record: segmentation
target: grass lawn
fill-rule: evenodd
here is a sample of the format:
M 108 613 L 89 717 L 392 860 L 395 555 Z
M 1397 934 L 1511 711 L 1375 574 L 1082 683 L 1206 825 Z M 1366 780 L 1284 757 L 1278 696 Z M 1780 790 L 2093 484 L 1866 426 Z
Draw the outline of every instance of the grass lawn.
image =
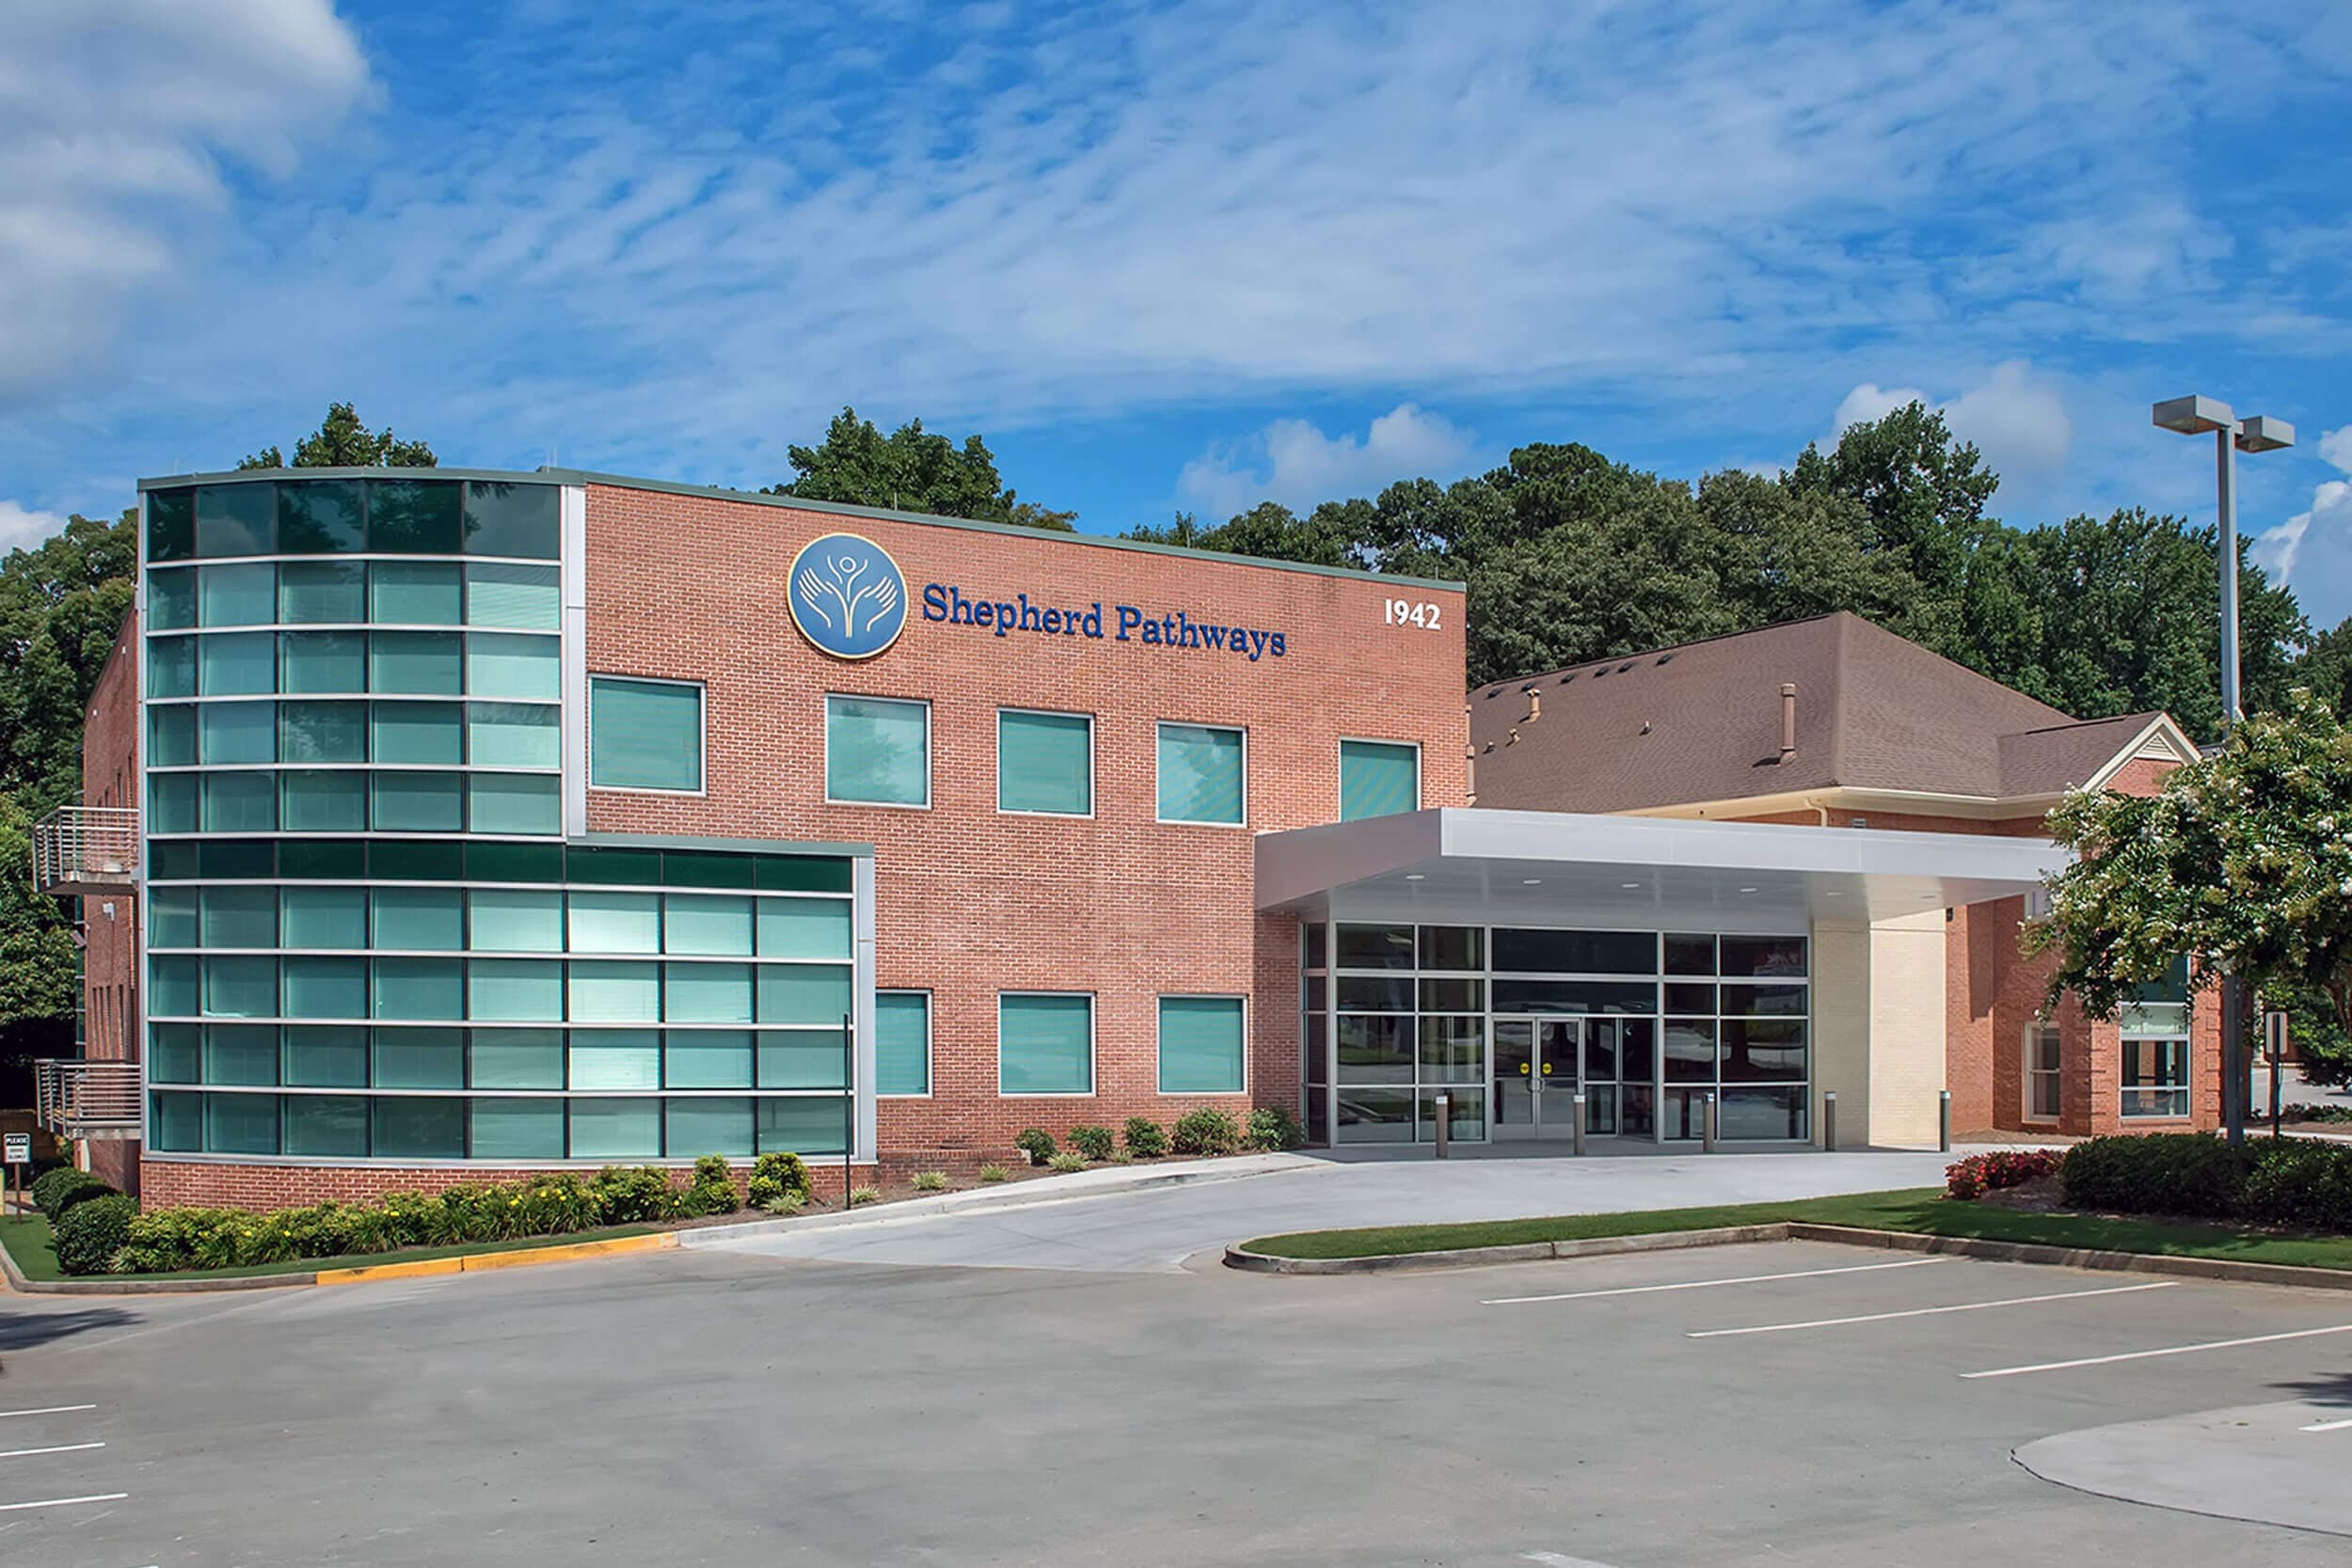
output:
M 416 1261 L 456 1256 L 516 1251 L 640 1235 L 664 1227 L 648 1223 L 563 1234 L 317 1259 L 293 1259 L 275 1263 L 215 1270 L 138 1275 L 87 1276 L 93 1278 L 160 1280 L 193 1280 L 308 1273 L 327 1269 Z M 0 1218 L 0 1244 L 5 1244 L 19 1269 L 31 1281 L 69 1278 L 58 1268 L 46 1219 L 40 1216 Z
M 2084 1215 L 2039 1213 L 1943 1198 L 1940 1187 L 1754 1204 L 1455 1224 L 1318 1231 L 1264 1237 L 1245 1243 L 1247 1249 L 1275 1256 L 1314 1259 L 1389 1256 L 1404 1253 L 1624 1236 L 1793 1221 L 2072 1247 L 2352 1270 L 2352 1236 L 2283 1236 L 2207 1226 Z

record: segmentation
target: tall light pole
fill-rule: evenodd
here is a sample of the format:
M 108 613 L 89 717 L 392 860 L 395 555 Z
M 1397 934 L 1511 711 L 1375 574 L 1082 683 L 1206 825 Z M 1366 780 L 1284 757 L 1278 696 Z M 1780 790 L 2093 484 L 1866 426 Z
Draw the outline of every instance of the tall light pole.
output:
M 2151 412 L 2154 426 L 2186 435 L 2211 434 L 2216 437 L 2218 537 L 2220 647 L 2219 665 L 2222 721 L 2225 732 L 2243 719 L 2239 657 L 2238 567 L 2235 491 L 2235 453 L 2256 453 L 2293 446 L 2295 432 L 2288 422 L 2258 415 L 2239 421 L 2228 404 L 2200 395 L 2156 402 Z M 2233 973 L 2224 975 L 2222 990 L 2223 1081 L 2222 1107 L 2226 1136 L 2233 1145 L 2244 1142 L 2250 1085 L 2246 1049 L 2248 1008 L 2243 978 Z

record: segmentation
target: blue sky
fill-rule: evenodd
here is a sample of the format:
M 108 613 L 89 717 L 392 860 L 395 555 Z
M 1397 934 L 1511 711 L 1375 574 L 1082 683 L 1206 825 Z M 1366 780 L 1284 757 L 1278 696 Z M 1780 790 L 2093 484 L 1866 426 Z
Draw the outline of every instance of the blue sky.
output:
M 1915 393 L 1942 405 L 2006 476 L 1995 508 L 2019 524 L 2131 503 L 2211 517 L 2210 451 L 2147 427 L 2152 399 L 2199 389 L 2295 422 L 2301 444 L 2243 464 L 2243 523 L 2322 625 L 2352 613 L 2352 6 L 2293 0 L 2220 15 L 2205 5 L 2054 3 L 1334 4 L 1231 0 L 1090 5 L 425 0 L 13 0 L 0 10 L 0 545 L 128 503 L 135 476 L 216 467 L 308 429 L 336 397 L 468 466 L 562 464 L 732 485 L 771 483 L 836 408 L 989 437 L 1009 483 L 1096 530 L 1372 492 L 1392 478 L 1476 472 L 1525 440 L 1575 440 L 1672 475 L 1785 464 L 1806 443 Z

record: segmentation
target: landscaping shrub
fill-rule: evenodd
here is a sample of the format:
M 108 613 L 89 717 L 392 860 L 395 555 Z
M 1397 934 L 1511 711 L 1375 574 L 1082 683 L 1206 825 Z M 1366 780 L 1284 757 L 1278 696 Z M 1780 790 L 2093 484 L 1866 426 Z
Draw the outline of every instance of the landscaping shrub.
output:
M 1008 1167 L 999 1164 L 990 1163 L 982 1165 L 978 1172 L 978 1179 L 982 1183 L 994 1184 L 1009 1180 L 1010 1173 Z
M 1109 1159 L 1115 1145 L 1115 1135 L 1109 1128 L 1085 1125 L 1072 1128 L 1066 1136 L 1070 1147 L 1090 1161 L 1104 1161 Z
M 1972 1201 L 1989 1191 L 2014 1187 L 2058 1172 L 2063 1153 L 2053 1148 L 2018 1151 L 1999 1151 L 1969 1156 L 1948 1166 L 1947 1172 L 1947 1197 Z
M 787 1217 L 800 1213 L 809 1200 L 805 1193 L 787 1191 L 764 1199 L 756 1206 L 764 1212 L 775 1215 Z
M 2240 1213 L 2251 1155 L 2214 1136 L 2202 1133 L 2116 1134 L 2090 1139 L 2068 1149 L 2059 1170 L 2064 1201 L 2072 1208 L 2118 1212 L 2146 1212 L 2209 1217 L 2232 1217 Z
M 698 1216 L 734 1212 L 740 1205 L 733 1184 L 730 1164 L 724 1156 L 713 1154 L 700 1157 L 695 1162 L 692 1178 L 686 1194 L 686 1212 Z
M 232 1239 L 235 1229 L 251 1216 L 233 1211 L 195 1208 L 151 1210 L 133 1217 L 124 1241 L 109 1265 L 115 1273 L 163 1273 L 205 1267 L 227 1266 L 227 1262 L 211 1262 L 212 1259 L 230 1259 L 235 1256 Z
M 1148 1159 L 1163 1156 L 1169 1150 L 1167 1131 L 1155 1121 L 1146 1117 L 1136 1116 L 1126 1119 L 1123 1128 L 1124 1148 L 1136 1157 Z
M 1057 1148 L 1057 1142 L 1052 1134 L 1041 1129 L 1031 1128 L 1019 1132 L 1014 1141 L 1015 1147 L 1025 1154 L 1031 1165 L 1042 1165 L 1048 1163 Z
M 776 1199 L 789 1196 L 806 1200 L 809 1193 L 809 1179 L 805 1164 L 797 1153 L 771 1151 L 759 1155 L 755 1162 L 748 1184 L 748 1198 L 753 1205 L 766 1210 Z
M 2334 1123 L 2352 1122 L 2352 1104 L 2322 1103 L 2305 1103 L 2283 1105 L 2281 1115 L 2283 1120 L 2320 1123 Z
M 608 1166 L 598 1171 L 593 1181 L 608 1224 L 623 1224 L 662 1220 L 675 1215 L 683 1209 L 683 1195 L 672 1185 L 667 1171 L 656 1166 L 644 1165 L 635 1167 Z
M 1050 1155 L 1045 1163 L 1049 1169 L 1057 1173 L 1073 1173 L 1085 1169 L 1088 1164 L 1086 1157 L 1074 1150 L 1062 1150 Z
M 2265 1222 L 2316 1230 L 2352 1232 L 2352 1147 L 2301 1139 L 2265 1141 L 2254 1148 L 2253 1168 L 2247 1178 L 2242 1200 L 2247 1216 Z
M 550 1234 L 594 1227 L 603 1222 L 604 1209 L 598 1195 L 578 1176 L 549 1173 L 531 1179 L 520 1188 L 517 1234 L 531 1235 Z M 366 1214 L 368 1211 L 346 1212 L 345 1223 L 357 1233 L 358 1227 L 352 1224 L 353 1214 Z M 382 1249 L 354 1244 L 353 1252 Z
M 106 1272 L 117 1250 L 123 1245 L 137 1212 L 135 1200 L 119 1194 L 91 1197 L 66 1210 L 55 1226 L 53 1238 L 59 1267 L 66 1274 L 79 1275 Z
M 1275 1105 L 1257 1107 L 1249 1113 L 1245 1139 L 1246 1146 L 1253 1150 L 1279 1151 L 1296 1148 L 1305 1141 L 1304 1131 L 1287 1107 Z
M 881 1195 L 878 1188 L 870 1185 L 853 1186 L 848 1193 L 848 1206 L 852 1207 L 863 1206 L 879 1201 Z
M 913 1188 L 918 1192 L 932 1193 L 947 1191 L 948 1180 L 945 1172 L 937 1171 L 923 1171 L 915 1174 L 912 1180 Z
M 1176 1120 L 1170 1140 L 1174 1150 L 1182 1154 L 1211 1155 L 1230 1154 L 1238 1148 L 1241 1132 L 1232 1117 L 1221 1109 L 1203 1106 L 1189 1111 Z
M 71 1166 L 62 1166 L 45 1173 L 31 1184 L 30 1194 L 36 1205 L 54 1227 L 66 1209 L 84 1199 L 112 1195 L 116 1191 L 92 1174 Z

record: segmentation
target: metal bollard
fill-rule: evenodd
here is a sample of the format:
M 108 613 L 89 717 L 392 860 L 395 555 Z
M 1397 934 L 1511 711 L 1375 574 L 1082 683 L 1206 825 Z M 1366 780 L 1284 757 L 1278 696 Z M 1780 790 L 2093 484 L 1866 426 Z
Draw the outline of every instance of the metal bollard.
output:
M 1436 1120 L 1435 1125 L 1434 1158 L 1441 1160 L 1449 1158 L 1450 1133 L 1450 1095 L 1441 1093 L 1435 1097 Z
M 1940 1091 L 1939 1113 L 1939 1152 L 1949 1153 L 1951 1148 L 1951 1114 L 1952 1097 L 1949 1089 Z
M 1715 1093 L 1709 1092 L 1704 1096 L 1702 1132 L 1702 1151 L 1706 1153 L 1715 1152 L 1718 1135 L 1718 1099 Z
M 1821 1097 L 1822 1146 L 1825 1152 L 1836 1152 L 1837 1148 L 1836 1112 L 1837 1108 L 1837 1096 L 1836 1091 L 1825 1091 Z
M 1584 1156 L 1587 1150 L 1586 1094 L 1580 1089 L 1572 1095 L 1572 1153 L 1577 1156 Z

